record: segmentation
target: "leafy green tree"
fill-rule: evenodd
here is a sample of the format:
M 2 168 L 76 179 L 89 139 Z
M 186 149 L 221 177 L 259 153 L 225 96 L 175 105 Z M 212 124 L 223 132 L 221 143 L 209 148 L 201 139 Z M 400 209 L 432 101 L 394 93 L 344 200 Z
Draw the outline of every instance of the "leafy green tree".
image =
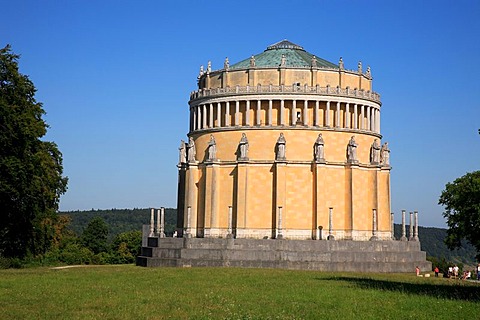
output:
M 67 178 L 63 176 L 62 156 L 55 143 L 40 140 L 46 133 L 48 126 L 42 118 L 45 113 L 40 102 L 35 101 L 35 87 L 28 76 L 21 74 L 18 69 L 18 63 L 19 55 L 12 53 L 11 48 L 9 45 L 0 50 L 0 255 L 7 257 L 22 257 L 29 253 L 34 255 L 45 252 L 49 247 L 55 233 L 53 226 L 57 218 L 58 205 L 60 196 L 67 190 Z
M 87 226 L 83 232 L 81 237 L 81 241 L 82 245 L 90 250 L 95 254 L 108 251 L 108 227 L 106 223 L 103 218 L 99 217 L 95 217 L 89 222 Z
M 447 220 L 448 229 L 445 241 L 447 245 L 450 249 L 456 248 L 461 246 L 461 240 L 465 239 L 473 245 L 477 251 L 477 260 L 480 260 L 480 170 L 467 174 L 457 179 L 452 183 L 447 183 L 445 190 L 443 190 L 438 203 L 445 207 L 444 216 Z
M 142 241 L 142 231 L 131 231 L 118 234 L 115 238 L 112 245 L 112 253 L 118 256 L 121 263 L 134 263 L 136 258 L 140 253 Z

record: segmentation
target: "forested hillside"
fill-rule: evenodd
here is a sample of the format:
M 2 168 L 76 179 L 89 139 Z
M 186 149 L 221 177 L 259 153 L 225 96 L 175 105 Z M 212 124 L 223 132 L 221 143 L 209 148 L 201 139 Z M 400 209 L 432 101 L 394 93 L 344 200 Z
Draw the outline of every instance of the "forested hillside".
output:
M 79 211 L 59 212 L 71 216 L 72 219 L 70 227 L 77 235 L 80 235 L 91 219 L 95 217 L 102 217 L 109 226 L 109 238 L 112 239 L 118 234 L 129 231 L 141 230 L 143 224 L 150 224 L 150 209 L 146 208 L 142 209 L 119 209 L 99 210 Z M 446 246 L 443 241 L 446 236 L 446 229 L 430 227 L 419 227 L 419 234 L 422 250 L 426 251 L 427 255 L 441 259 L 469 264 L 474 264 L 476 253 L 474 247 L 465 243 L 463 247 L 457 250 L 450 251 Z M 172 208 L 165 208 L 165 231 L 168 237 L 172 235 L 176 225 L 176 209 Z M 401 225 L 395 224 L 395 236 L 398 240 L 401 235 Z
M 474 264 L 476 252 L 473 246 L 465 242 L 462 243 L 462 248 L 454 250 L 449 250 L 445 244 L 444 240 L 447 234 L 447 229 L 431 227 L 419 227 L 419 236 L 421 243 L 421 250 L 426 252 L 428 256 L 439 258 L 439 259 L 444 258 L 448 261 L 465 263 L 466 264 Z M 396 239 L 400 239 L 401 235 L 401 224 L 394 224 L 394 232 Z M 408 237 L 408 231 L 409 225 L 406 226 L 407 235 Z
M 59 212 L 59 214 L 69 215 L 71 218 L 70 229 L 74 231 L 77 235 L 80 235 L 91 219 L 95 217 L 100 217 L 104 219 L 109 228 L 109 237 L 110 239 L 123 232 L 142 230 L 142 225 L 150 223 L 150 209 L 146 208 L 142 209 L 135 208 L 133 209 L 115 209 L 103 210 L 73 211 Z M 165 231 L 167 235 L 171 235 L 173 232 L 176 225 L 176 209 L 170 208 L 165 208 Z M 157 213 L 155 209 L 155 220 Z

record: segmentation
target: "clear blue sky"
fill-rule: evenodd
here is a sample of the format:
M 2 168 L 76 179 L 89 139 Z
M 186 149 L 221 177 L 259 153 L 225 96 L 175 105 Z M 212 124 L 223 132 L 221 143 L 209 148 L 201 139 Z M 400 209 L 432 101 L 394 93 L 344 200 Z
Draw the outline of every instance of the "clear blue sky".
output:
M 63 154 L 65 175 L 69 176 L 69 187 L 60 204 L 62 210 L 176 206 L 178 144 L 188 132 L 188 94 L 195 89 L 199 66 L 211 60 L 213 69 L 222 68 L 226 55 L 232 64 L 262 51 L 270 44 L 286 39 L 303 46 L 309 52 L 336 64 L 342 55 L 346 68 L 355 69 L 359 60 L 372 68 L 374 90 L 382 96 L 382 141 L 388 141 L 391 149 L 392 210 L 396 215 L 395 221 L 400 222 L 400 209 L 419 210 L 420 224 L 426 226 L 446 226 L 438 198 L 446 183 L 469 172 L 480 169 L 480 62 L 480 1 L 171 1 L 14 1 L 0 0 L 0 47 L 11 44 L 14 52 L 21 54 L 20 64 L 21 72 L 30 76 L 38 90 L 36 98 L 43 103 L 47 114 L 45 119 L 50 126 L 46 139 L 56 142 Z

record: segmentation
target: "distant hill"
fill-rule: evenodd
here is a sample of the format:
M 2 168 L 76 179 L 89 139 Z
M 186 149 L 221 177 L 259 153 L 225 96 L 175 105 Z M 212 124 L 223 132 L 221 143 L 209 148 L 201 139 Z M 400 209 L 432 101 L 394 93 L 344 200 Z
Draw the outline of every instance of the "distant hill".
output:
M 80 235 L 91 219 L 98 216 L 103 218 L 109 226 L 109 237 L 112 238 L 119 233 L 136 230 L 141 230 L 143 224 L 150 224 L 150 209 L 146 208 L 140 209 L 137 208 L 133 209 L 116 209 L 102 210 L 72 211 L 58 212 L 64 214 L 71 216 L 72 220 L 70 227 L 77 235 Z M 447 248 L 443 241 L 446 236 L 447 229 L 429 227 L 419 227 L 419 234 L 422 250 L 426 252 L 428 256 L 439 258 L 444 258 L 449 261 L 459 262 L 474 265 L 476 252 L 474 247 L 469 244 L 465 243 L 462 248 L 451 251 Z M 165 213 L 165 231 L 167 235 L 171 235 L 175 229 L 176 223 L 176 209 L 172 208 L 166 208 Z M 394 224 L 394 233 L 397 240 L 401 235 L 401 224 Z

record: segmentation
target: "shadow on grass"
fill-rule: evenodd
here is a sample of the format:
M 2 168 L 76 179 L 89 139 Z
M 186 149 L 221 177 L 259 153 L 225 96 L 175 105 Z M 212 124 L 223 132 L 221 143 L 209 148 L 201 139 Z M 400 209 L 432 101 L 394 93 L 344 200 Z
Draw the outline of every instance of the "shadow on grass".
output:
M 398 292 L 426 296 L 430 296 L 441 299 L 460 300 L 479 302 L 480 300 L 480 286 L 469 286 L 461 283 L 439 284 L 417 283 L 400 282 L 396 281 L 379 280 L 368 278 L 342 277 L 333 277 L 329 278 L 317 278 L 317 280 L 340 281 L 345 281 L 353 284 L 359 288 L 364 289 L 373 289 Z

